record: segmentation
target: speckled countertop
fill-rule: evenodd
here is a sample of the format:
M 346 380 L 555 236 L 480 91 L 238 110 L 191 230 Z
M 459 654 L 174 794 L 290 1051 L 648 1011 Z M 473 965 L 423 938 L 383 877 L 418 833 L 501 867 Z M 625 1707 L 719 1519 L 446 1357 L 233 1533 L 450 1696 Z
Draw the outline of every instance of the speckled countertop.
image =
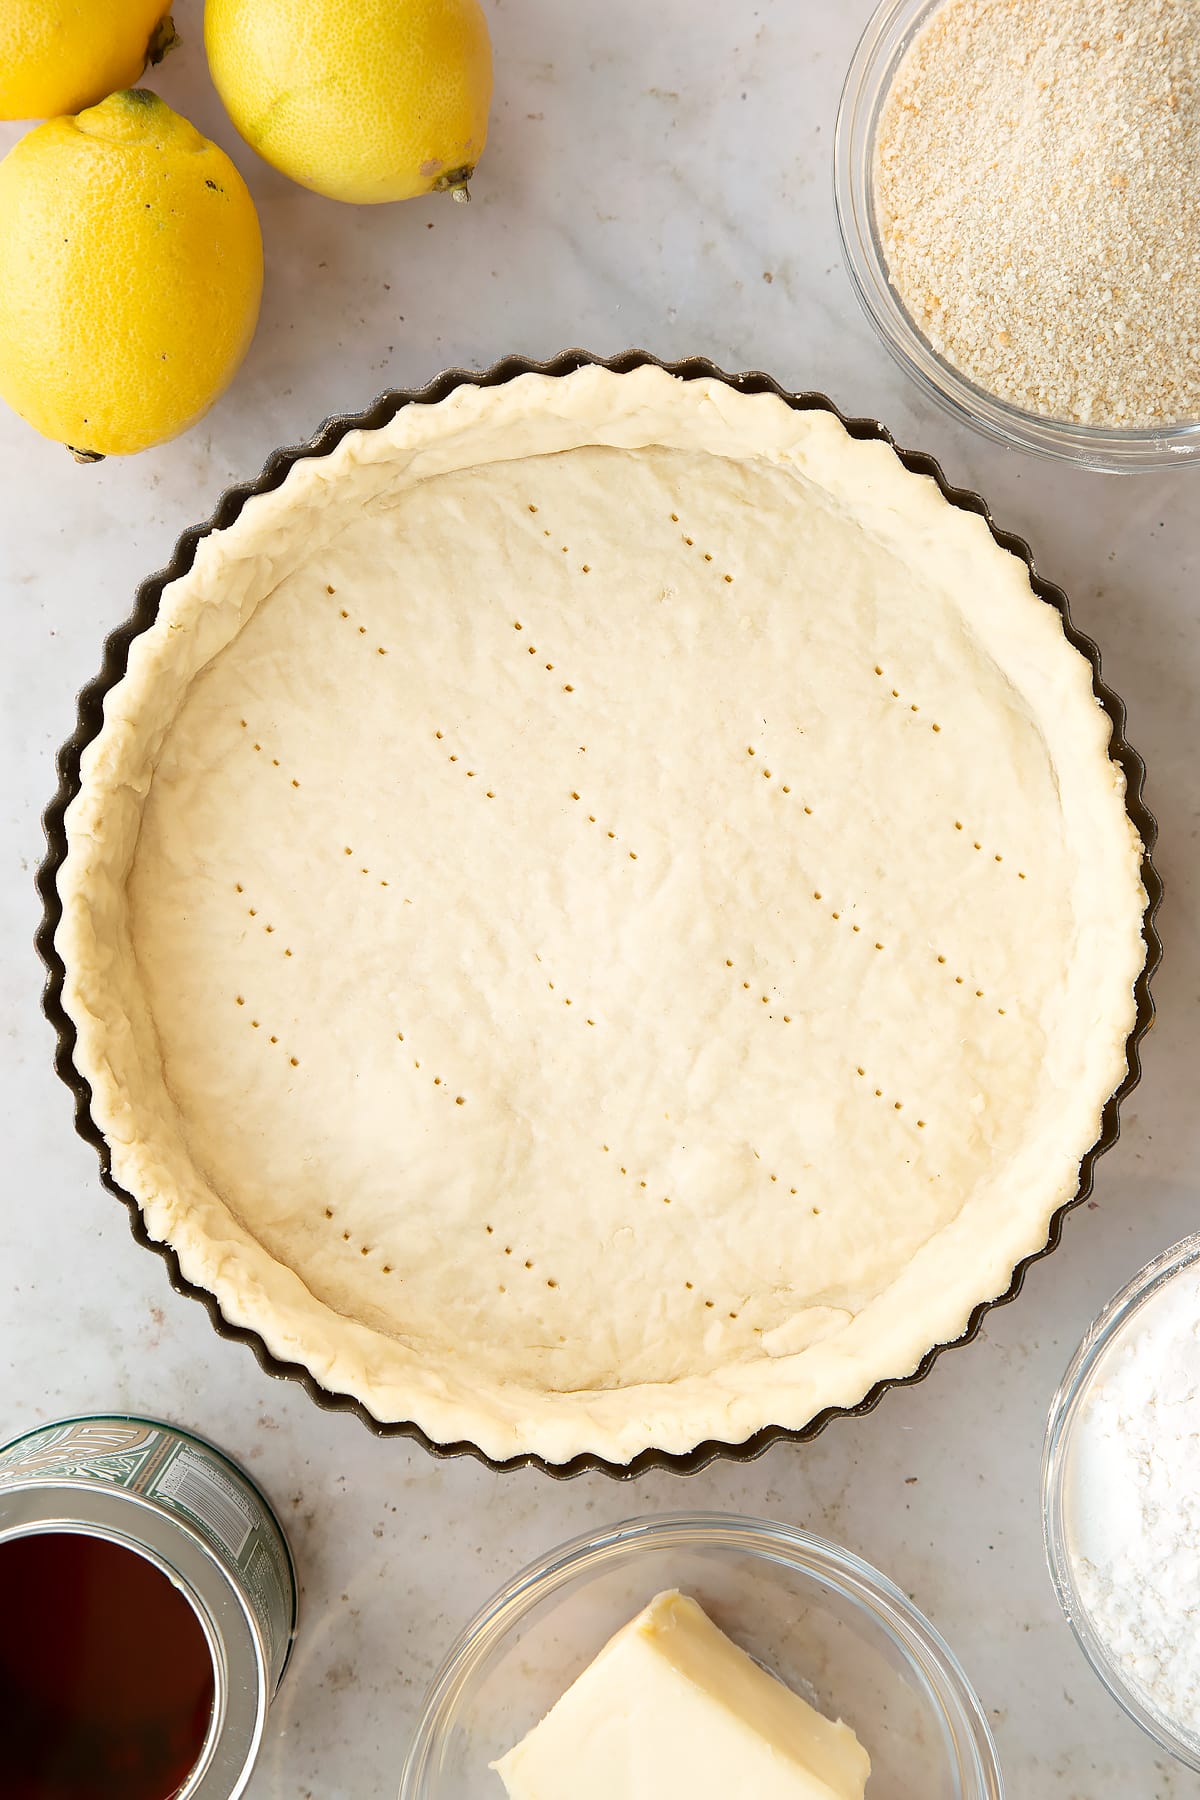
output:
M 1193 1093 L 1200 1041 L 1200 805 L 1195 773 L 1200 711 L 1200 470 L 1121 480 L 1090 477 L 1003 452 L 929 410 L 884 355 L 851 298 L 835 234 L 829 157 L 838 88 L 870 0 L 656 0 L 488 0 L 499 76 L 492 139 L 468 209 L 425 201 L 391 209 L 345 209 L 287 185 L 239 145 L 205 79 L 198 0 L 178 0 L 185 47 L 158 71 L 162 95 L 233 152 L 261 204 L 269 277 L 260 334 L 232 394 L 186 439 L 135 460 L 82 469 L 0 411 L 0 1012 L 5 1204 L 0 1214 L 0 1439 L 68 1411 L 113 1406 L 176 1418 L 221 1441 L 262 1479 L 288 1522 L 303 1577 L 304 1630 L 250 1792 L 251 1800 L 390 1800 L 423 1688 L 452 1635 L 499 1581 L 560 1538 L 636 1512 L 704 1505 L 773 1515 L 833 1536 L 873 1560 L 915 1596 L 961 1655 L 992 1718 L 1011 1794 L 1029 1800 L 1157 1800 L 1200 1793 L 1200 1779 L 1169 1767 L 1102 1693 L 1059 1618 L 1041 1553 L 1038 1472 L 1043 1416 L 1064 1364 L 1090 1316 L 1143 1260 L 1196 1225 L 1200 1115 Z M 247 1351 L 217 1340 L 200 1308 L 170 1293 L 163 1266 L 131 1243 L 123 1210 L 100 1189 L 93 1154 L 72 1136 L 70 1098 L 54 1077 L 33 948 L 41 810 L 54 788 L 53 752 L 73 727 L 73 694 L 98 668 L 102 636 L 128 612 L 138 579 L 166 561 L 175 537 L 278 445 L 306 437 L 327 413 L 359 407 L 386 385 L 419 385 L 445 364 L 484 365 L 510 350 L 545 356 L 570 343 L 609 353 L 636 343 L 667 357 L 703 352 L 728 368 L 765 367 L 790 387 L 825 389 L 846 411 L 882 417 L 903 442 L 935 452 L 952 479 L 984 491 L 998 520 L 1030 539 L 1044 574 L 1066 585 L 1078 624 L 1101 642 L 1107 677 L 1129 703 L 1129 735 L 1149 763 L 1148 800 L 1160 817 L 1166 959 L 1156 987 L 1159 1015 L 1119 1147 L 1100 1163 L 1094 1202 L 1070 1217 L 1064 1245 L 972 1347 L 943 1360 L 930 1380 L 805 1447 L 779 1447 L 755 1464 L 621 1487 L 596 1477 L 558 1485 L 532 1474 L 497 1478 L 470 1462 L 438 1463 L 403 1442 L 375 1442 L 354 1420 L 317 1411 L 300 1389 L 265 1378 Z

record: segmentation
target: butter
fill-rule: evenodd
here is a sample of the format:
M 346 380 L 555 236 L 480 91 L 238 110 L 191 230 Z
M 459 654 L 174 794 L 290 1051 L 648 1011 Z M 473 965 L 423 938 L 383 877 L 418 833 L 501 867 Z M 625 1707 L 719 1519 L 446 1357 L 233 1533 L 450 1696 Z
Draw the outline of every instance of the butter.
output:
M 695 1600 L 672 1590 L 662 1593 L 614 1636 L 538 1725 L 494 1765 L 511 1800 L 746 1800 L 863 1800 L 871 1762 L 849 1726 L 828 1720 L 757 1665 L 710 1621 Z

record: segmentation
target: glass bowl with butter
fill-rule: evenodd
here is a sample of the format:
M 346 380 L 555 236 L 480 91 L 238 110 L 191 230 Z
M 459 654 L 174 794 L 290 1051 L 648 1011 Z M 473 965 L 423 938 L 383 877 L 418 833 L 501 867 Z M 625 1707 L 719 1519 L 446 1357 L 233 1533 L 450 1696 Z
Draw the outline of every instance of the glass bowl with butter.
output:
M 514 1578 L 462 1633 L 433 1683 L 405 1766 L 399 1800 L 587 1800 L 679 1791 L 727 1796 L 752 1792 L 761 1800 L 864 1800 L 898 1800 L 1003 1800 L 997 1753 L 981 1706 L 950 1648 L 897 1587 L 855 1555 L 793 1526 L 702 1512 L 643 1518 L 568 1542 Z

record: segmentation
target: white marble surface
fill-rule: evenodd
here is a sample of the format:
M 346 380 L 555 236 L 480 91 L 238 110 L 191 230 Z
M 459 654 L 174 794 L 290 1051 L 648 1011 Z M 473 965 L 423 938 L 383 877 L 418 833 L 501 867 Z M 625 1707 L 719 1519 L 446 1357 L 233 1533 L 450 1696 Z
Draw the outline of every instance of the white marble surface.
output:
M 114 1406 L 180 1419 L 223 1442 L 262 1479 L 288 1520 L 303 1577 L 304 1631 L 250 1791 L 252 1800 L 389 1800 L 425 1683 L 457 1628 L 503 1577 L 563 1536 L 640 1511 L 711 1505 L 777 1516 L 831 1535 L 876 1561 L 916 1597 L 963 1657 L 993 1721 L 1011 1794 L 1026 1800 L 1140 1800 L 1200 1794 L 1200 1780 L 1166 1763 L 1101 1692 L 1057 1612 L 1041 1555 L 1038 1468 L 1044 1410 L 1069 1353 L 1093 1311 L 1144 1259 L 1197 1224 L 1200 840 L 1194 748 L 1200 728 L 1200 470 L 1117 480 L 1058 470 L 995 448 L 925 408 L 859 317 L 840 261 L 831 196 L 830 149 L 838 85 L 871 0 L 489 0 L 498 75 L 492 139 L 468 210 L 444 201 L 353 211 L 303 193 L 260 165 L 230 132 L 204 71 L 199 0 L 178 0 L 185 47 L 159 71 L 159 91 L 235 154 L 262 207 L 269 277 L 260 333 L 234 391 L 184 440 L 136 459 L 82 470 L 0 408 L 0 1112 L 6 1199 L 0 1214 L 0 1439 L 65 1412 Z M 668 357 L 701 351 L 729 368 L 765 367 L 794 388 L 816 387 L 939 455 L 952 478 L 983 490 L 999 520 L 1031 539 L 1043 570 L 1070 590 L 1077 622 L 1101 641 L 1108 677 L 1129 703 L 1129 735 L 1147 758 L 1167 893 L 1157 1021 L 1120 1146 L 1101 1163 L 1094 1205 L 1071 1216 L 1064 1245 L 972 1347 L 943 1360 L 930 1381 L 805 1447 L 779 1447 L 756 1464 L 620 1487 L 597 1477 L 559 1485 L 532 1474 L 496 1478 L 472 1462 L 437 1463 L 404 1442 L 376 1442 L 352 1419 L 317 1412 L 300 1389 L 262 1376 L 249 1352 L 217 1340 L 200 1308 L 171 1294 L 162 1265 L 132 1244 L 122 1209 L 100 1189 L 93 1153 L 76 1140 L 39 1003 L 34 877 L 56 746 L 73 728 L 73 694 L 98 668 L 102 636 L 128 612 L 137 580 L 166 561 L 178 531 L 209 513 L 223 488 L 335 411 L 358 408 L 384 386 L 419 384 L 448 363 L 482 366 L 510 350 L 542 355 L 576 343 L 607 353 L 637 343 Z

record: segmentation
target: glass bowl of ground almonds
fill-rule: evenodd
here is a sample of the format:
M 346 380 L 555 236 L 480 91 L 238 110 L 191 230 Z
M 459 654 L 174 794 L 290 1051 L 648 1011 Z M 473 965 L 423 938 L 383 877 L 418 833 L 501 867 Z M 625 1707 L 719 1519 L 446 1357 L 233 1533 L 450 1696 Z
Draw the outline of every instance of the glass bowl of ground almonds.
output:
M 1200 0 L 884 0 L 865 31 L 847 75 L 836 131 L 835 198 L 847 265 L 861 302 L 891 352 L 932 398 L 997 440 L 1102 471 L 1162 468 L 1200 455 Z

